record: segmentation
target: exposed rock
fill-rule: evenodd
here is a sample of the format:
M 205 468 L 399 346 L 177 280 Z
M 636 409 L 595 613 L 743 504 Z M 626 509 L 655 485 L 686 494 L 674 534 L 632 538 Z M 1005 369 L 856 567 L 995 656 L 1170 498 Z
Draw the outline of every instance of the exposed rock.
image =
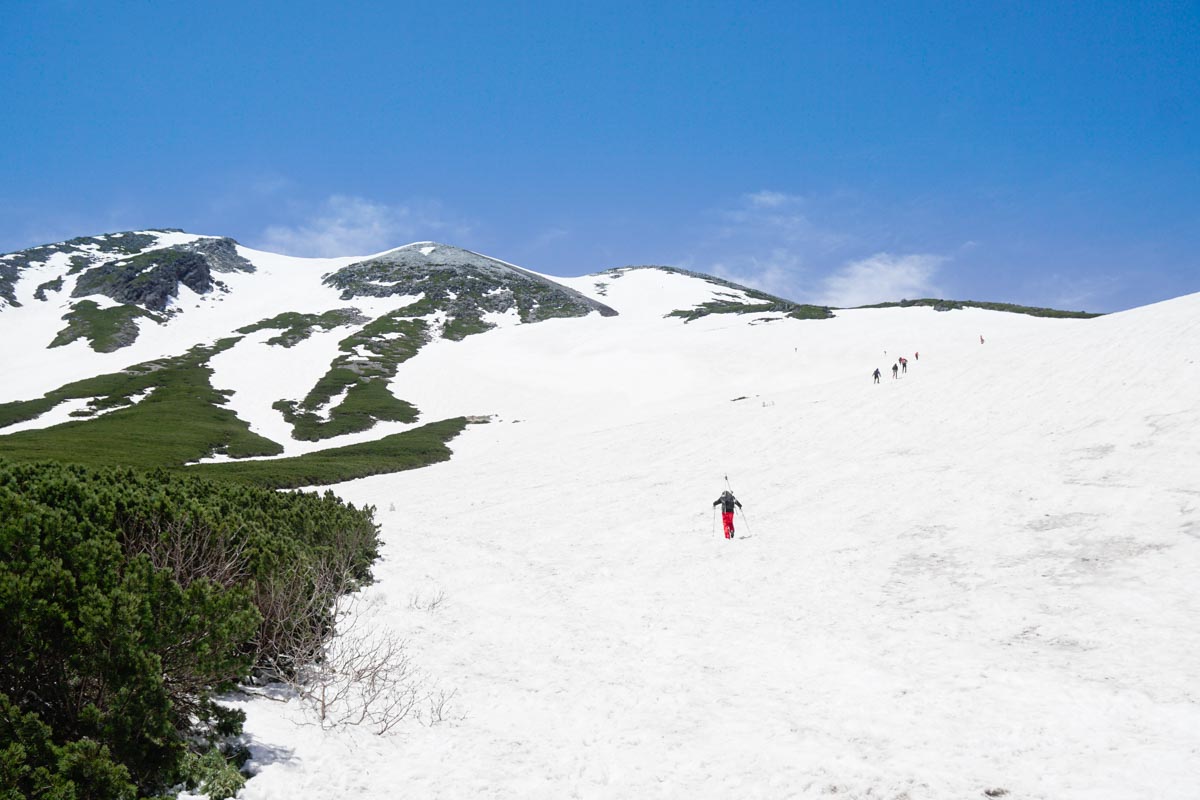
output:
M 136 254 L 156 243 L 160 232 L 177 232 L 177 229 L 165 229 L 158 231 L 136 232 L 123 232 L 91 237 L 78 237 L 67 241 L 44 245 L 0 256 L 0 296 L 8 305 L 21 306 L 15 296 L 15 285 L 23 271 L 31 266 L 45 263 L 54 255 L 62 253 L 68 254 L 69 274 L 74 274 L 96 263 L 124 255 Z M 52 281 L 39 286 L 36 298 L 44 299 L 44 289 L 57 289 Z
M 223 238 L 204 238 L 187 244 L 179 245 L 174 249 L 197 253 L 205 257 L 212 271 L 221 273 L 236 272 L 254 272 L 255 268 L 253 264 L 237 252 L 237 241 L 224 236 Z
M 61 276 L 53 280 L 48 281 L 39 285 L 35 293 L 35 299 L 43 302 L 47 300 L 46 292 L 51 291 L 58 292 L 62 290 L 64 281 Z
M 164 311 L 170 300 L 178 295 L 178 286 L 183 285 L 200 294 L 206 294 L 214 288 L 209 262 L 203 254 L 183 249 L 167 248 L 147 252 L 130 258 L 100 265 L 81 274 L 72 293 L 73 298 L 101 294 L 121 303 L 137 305 L 156 311 Z
M 366 261 L 354 263 L 326 277 L 325 283 L 342 291 L 342 298 L 348 300 L 357 297 L 422 296 L 429 312 L 442 309 L 449 319 L 443 334 L 449 338 L 458 338 L 490 327 L 482 318 L 484 313 L 503 313 L 516 309 L 522 322 L 533 322 L 550 318 L 584 316 L 595 310 L 605 316 L 617 315 L 616 311 L 575 291 L 534 273 L 476 253 L 448 245 L 426 242 L 406 246 Z

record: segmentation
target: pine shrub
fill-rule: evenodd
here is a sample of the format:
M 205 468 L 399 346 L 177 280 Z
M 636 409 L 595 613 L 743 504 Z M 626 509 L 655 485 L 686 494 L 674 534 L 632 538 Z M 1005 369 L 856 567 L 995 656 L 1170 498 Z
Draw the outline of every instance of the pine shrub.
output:
M 218 706 L 213 695 L 247 677 L 256 666 L 270 673 L 286 662 L 287 633 L 328 636 L 328 610 L 337 594 L 370 580 L 370 568 L 378 549 L 372 509 L 355 509 L 331 495 L 275 492 L 244 485 L 210 482 L 160 471 L 153 473 L 41 463 L 16 465 L 0 461 L 0 758 L 0 799 L 22 796 L 120 798 L 153 794 L 182 779 L 190 743 L 203 742 L 205 748 L 240 731 L 241 715 Z

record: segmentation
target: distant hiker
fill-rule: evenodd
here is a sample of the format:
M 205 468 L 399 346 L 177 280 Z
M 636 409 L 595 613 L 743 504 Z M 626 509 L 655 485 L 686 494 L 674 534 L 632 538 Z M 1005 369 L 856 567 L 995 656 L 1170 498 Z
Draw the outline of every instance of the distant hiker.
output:
M 873 374 L 874 382 L 876 384 L 880 383 L 881 371 L 876 367 Z
M 734 512 L 735 506 L 740 509 L 743 505 L 738 501 L 730 490 L 726 489 L 718 499 L 712 503 L 713 506 L 722 505 L 722 520 L 725 537 L 727 539 L 734 538 Z
M 919 352 L 915 352 L 914 355 L 914 360 L 919 360 Z
M 900 361 L 902 372 L 906 374 L 907 370 L 907 359 L 901 356 Z
M 980 335 L 979 340 L 980 338 L 980 343 L 981 345 L 984 344 L 984 339 L 983 335 Z
M 898 364 L 893 364 L 892 371 L 893 377 L 894 379 L 898 378 L 898 374 L 899 368 Z

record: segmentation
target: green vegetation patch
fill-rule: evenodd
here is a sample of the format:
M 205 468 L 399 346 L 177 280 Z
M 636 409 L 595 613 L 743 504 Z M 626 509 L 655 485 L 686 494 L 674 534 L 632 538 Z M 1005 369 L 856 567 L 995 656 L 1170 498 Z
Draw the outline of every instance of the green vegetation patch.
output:
M 241 337 L 231 337 L 210 346 L 197 346 L 181 356 L 142 363 L 122 372 L 103 375 L 69 384 L 35 400 L 0 404 L 0 429 L 16 422 L 34 419 L 65 400 L 95 398 L 88 407 L 93 413 L 115 408 L 102 416 L 85 421 L 72 421 L 46 428 L 0 436 L 0 456 L 16 461 L 53 460 L 103 466 L 127 465 L 139 467 L 181 466 L 221 452 L 235 458 L 275 455 L 283 451 L 280 445 L 251 432 L 248 425 L 224 406 L 228 396 L 211 385 L 212 370 L 208 365 L 209 358 L 233 346 Z M 149 390 L 151 394 L 135 405 L 129 405 L 134 396 Z
M 61 250 L 74 250 L 84 248 L 93 249 L 98 252 L 110 254 L 129 255 L 139 253 L 155 244 L 158 238 L 154 233 L 180 233 L 181 229 L 156 229 L 151 232 L 121 232 L 93 237 L 78 237 L 56 245 Z
M 83 300 L 72 305 L 72 310 L 61 318 L 69 324 L 58 333 L 49 346 L 54 347 L 64 346 L 81 338 L 86 338 L 96 352 L 110 353 L 133 343 L 139 334 L 137 319 L 146 318 L 160 324 L 165 321 L 161 316 L 130 305 L 102 308 L 92 300 Z
M 323 450 L 292 458 L 188 465 L 185 470 L 189 474 L 216 480 L 234 481 L 275 489 L 328 485 L 370 476 L 408 470 L 448 460 L 451 454 L 447 443 L 461 432 L 467 423 L 465 418 L 459 417 L 431 423 L 412 430 L 390 435 L 375 441 Z
M 442 329 L 442 336 L 453 341 L 460 341 L 471 335 L 485 332 L 496 326 L 484 321 L 479 316 L 473 317 L 466 314 L 461 314 L 447 319 Z
M 238 329 L 238 333 L 247 334 L 267 329 L 281 330 L 280 334 L 267 340 L 267 344 L 289 348 L 309 338 L 317 328 L 327 331 L 340 326 L 365 323 L 369 320 L 357 308 L 345 308 L 328 311 L 320 315 L 295 312 L 287 312 Z
M 929 298 L 868 305 L 858 308 L 931 307 L 939 311 L 957 310 L 970 307 L 989 310 L 1023 314 L 1037 317 L 1058 318 L 1077 318 L 1084 319 L 1102 316 L 1102 314 L 1079 311 L 1066 311 L 1048 308 L 1032 307 L 1013 304 L 976 301 L 960 301 Z
M 378 531 L 371 508 L 357 509 L 328 494 L 287 493 L 166 473 L 0 462 L 0 797 L 128 799 L 157 796 L 179 786 L 202 787 L 213 797 L 228 797 L 240 787 L 233 759 L 245 714 L 220 707 L 213 699 L 257 673 L 269 678 L 297 668 L 295 641 L 319 644 L 331 635 L 329 610 L 336 596 L 371 581 L 370 567 L 378 553 Z
M 415 303 L 375 319 L 338 344 L 342 354 L 333 361 L 328 371 L 301 402 L 281 400 L 273 405 L 293 427 L 295 439 L 317 441 L 345 434 L 369 430 L 378 421 L 414 422 L 418 416 L 417 408 L 395 397 L 387 387 L 401 363 L 415 355 L 428 339 L 427 324 L 424 320 L 410 318 L 426 311 L 422 304 Z M 319 412 L 340 396 L 340 400 L 329 412 L 327 421 L 320 418 Z
M 667 316 L 683 318 L 686 323 L 711 314 L 747 314 L 780 313 L 795 319 L 826 319 L 834 316 L 832 310 L 827 307 L 791 303 L 787 301 L 771 302 L 754 304 L 741 302 L 736 300 L 717 300 L 705 302 L 691 309 L 671 311 Z

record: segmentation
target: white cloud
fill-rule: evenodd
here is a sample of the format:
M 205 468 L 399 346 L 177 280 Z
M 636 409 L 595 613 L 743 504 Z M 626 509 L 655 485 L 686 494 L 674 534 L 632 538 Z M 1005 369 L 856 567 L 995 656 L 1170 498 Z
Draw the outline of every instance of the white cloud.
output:
M 818 252 L 828 252 L 847 242 L 847 237 L 823 228 L 812 222 L 807 213 L 808 202 L 804 197 L 771 190 L 761 190 L 743 195 L 735 206 L 718 212 L 722 223 L 717 232 L 717 238 L 725 240 L 744 241 L 752 245 L 764 245 L 770 250 L 782 245 Z
M 781 192 L 766 190 L 745 195 L 744 200 L 751 206 L 757 208 L 774 208 L 782 206 L 786 204 L 791 200 L 798 199 Z
M 730 205 L 715 210 L 711 218 L 714 223 L 700 234 L 696 248 L 684 258 L 675 260 L 686 267 L 717 276 L 789 299 L 796 299 L 803 294 L 814 264 L 827 259 L 849 242 L 849 237 L 814 223 L 807 214 L 811 201 L 801 196 L 769 189 L 742 194 Z
M 1099 272 L 1088 276 L 1070 275 L 1055 272 L 1046 274 L 1022 287 L 1023 293 L 1030 296 L 1051 298 L 1040 302 L 1052 307 L 1067 310 L 1080 310 L 1093 311 L 1111 309 L 1104 301 L 1109 300 L 1123 288 L 1123 281 L 1116 275 Z
M 938 296 L 940 291 L 933 282 L 933 278 L 946 259 L 941 256 L 926 254 L 894 255 L 887 253 L 879 253 L 868 258 L 848 263 L 824 279 L 822 293 L 816 303 L 837 307 L 851 307 L 883 302 Z
M 299 256 L 318 257 L 366 255 L 419 240 L 440 238 L 453 240 L 467 236 L 471 227 L 462 221 L 450 219 L 439 203 L 429 201 L 393 206 L 354 196 L 335 195 L 328 198 L 308 220 L 296 225 L 279 225 L 267 227 L 256 244 L 265 250 Z
M 747 255 L 727 261 L 718 261 L 713 263 L 704 271 L 727 280 L 789 299 L 794 295 L 795 276 L 803 270 L 799 257 L 784 248 L 774 248 L 770 252 L 760 255 Z

